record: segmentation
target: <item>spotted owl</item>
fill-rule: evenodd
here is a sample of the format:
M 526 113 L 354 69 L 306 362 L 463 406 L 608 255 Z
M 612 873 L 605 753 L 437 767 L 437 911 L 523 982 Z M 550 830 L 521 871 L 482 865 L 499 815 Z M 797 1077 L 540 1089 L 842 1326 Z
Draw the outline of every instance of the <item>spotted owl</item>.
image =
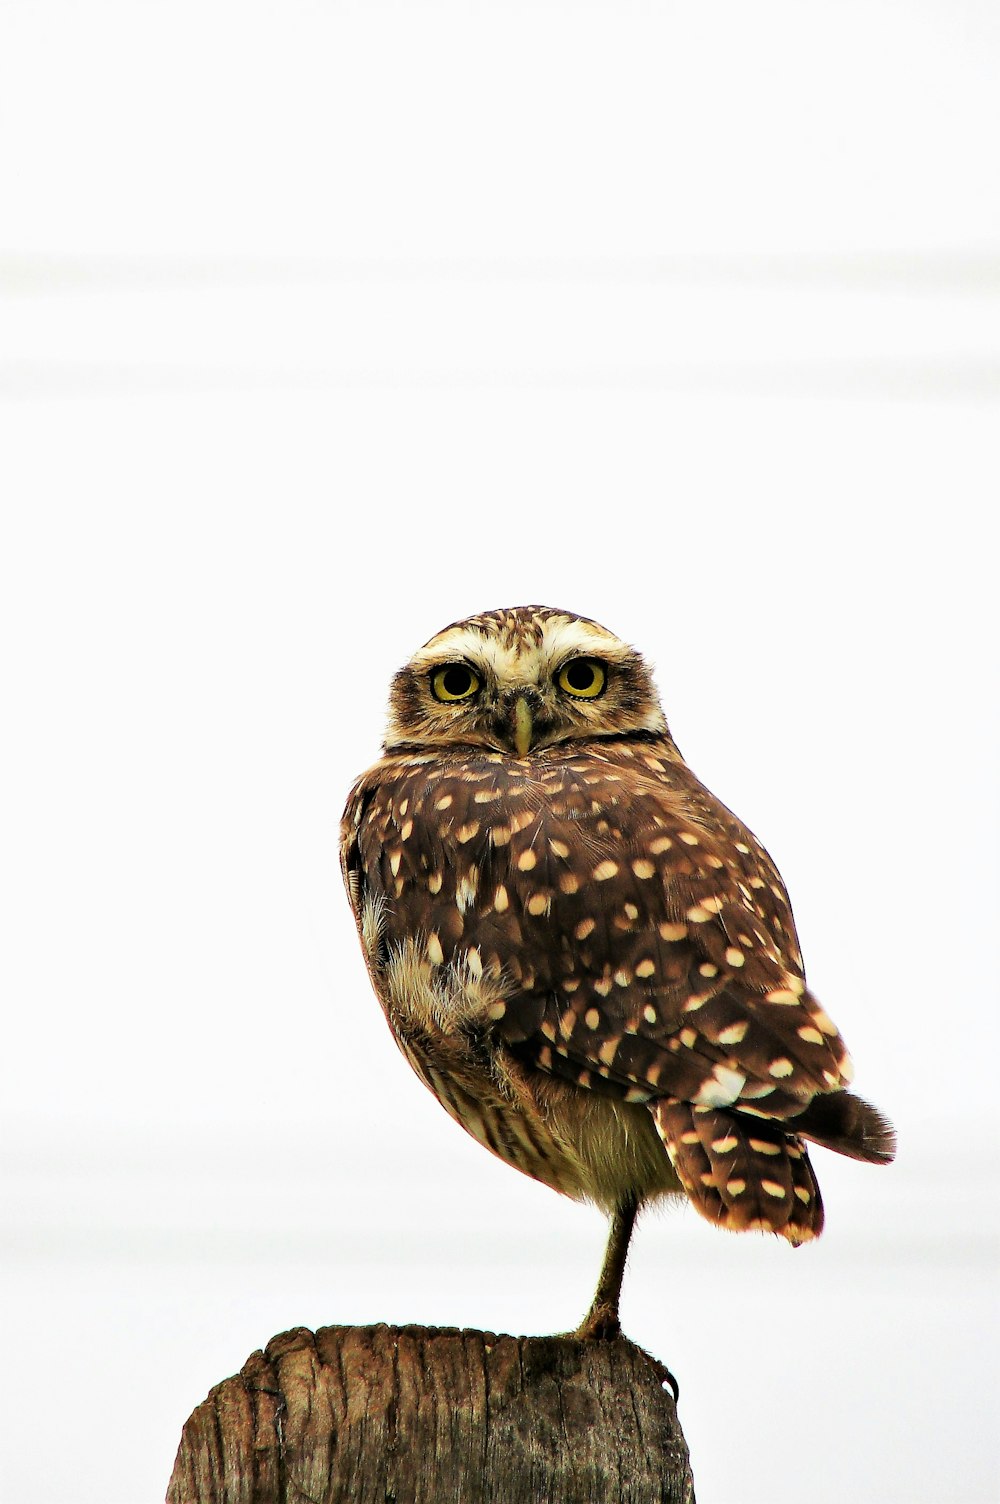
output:
M 824 1209 L 806 1143 L 877 1164 L 893 1159 L 894 1131 L 877 1110 L 848 1090 L 853 1071 L 838 1029 L 808 989 L 789 902 L 778 870 L 752 833 L 693 776 L 671 737 L 649 670 L 639 654 L 596 622 L 561 610 L 534 606 L 487 612 L 447 627 L 422 647 L 392 681 L 385 754 L 354 784 L 342 823 L 342 866 L 372 982 L 397 1043 L 413 1068 L 455 1120 L 496 1156 L 561 1193 L 595 1202 L 611 1215 L 611 1231 L 600 1282 L 580 1336 L 615 1336 L 626 1253 L 637 1209 L 663 1196 L 685 1195 L 705 1218 L 725 1229 L 770 1231 L 797 1245 L 820 1235 Z

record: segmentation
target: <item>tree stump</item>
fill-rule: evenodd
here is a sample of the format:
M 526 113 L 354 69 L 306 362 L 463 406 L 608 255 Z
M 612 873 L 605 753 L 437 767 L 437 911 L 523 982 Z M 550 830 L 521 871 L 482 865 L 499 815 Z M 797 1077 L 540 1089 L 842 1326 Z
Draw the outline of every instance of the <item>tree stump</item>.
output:
M 168 1504 L 418 1504 L 694 1504 L 691 1471 L 667 1370 L 629 1341 L 581 1341 L 569 1336 L 526 1338 L 452 1329 L 375 1326 L 291 1330 L 252 1355 L 239 1374 L 214 1387 L 184 1427 L 167 1496 Z

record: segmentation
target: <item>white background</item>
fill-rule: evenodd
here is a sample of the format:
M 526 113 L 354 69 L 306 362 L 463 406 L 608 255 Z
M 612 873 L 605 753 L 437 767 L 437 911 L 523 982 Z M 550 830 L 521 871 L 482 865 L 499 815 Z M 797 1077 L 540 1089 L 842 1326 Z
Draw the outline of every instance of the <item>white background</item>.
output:
M 2 858 L 4 1385 L 3 1499 L 11 1504 L 142 1504 L 162 1498 L 183 1420 L 205 1393 L 278 1330 L 340 1322 L 415 1321 L 528 1332 L 568 1329 L 590 1300 L 604 1222 L 493 1161 L 449 1122 L 398 1057 L 367 985 L 336 867 L 336 825 L 349 782 L 377 753 L 388 676 L 432 631 L 467 612 L 536 600 L 595 615 L 652 657 L 675 737 L 700 776 L 762 836 L 788 880 L 813 987 L 842 1027 L 859 1065 L 858 1085 L 898 1121 L 899 1163 L 885 1172 L 817 1153 L 829 1228 L 813 1249 L 722 1236 L 683 1208 L 646 1217 L 635 1240 L 622 1309 L 627 1331 L 676 1371 L 700 1504 L 995 1499 L 996 832 L 992 789 L 1000 297 L 996 6 L 949 0 L 848 4 L 480 3 L 0 3 Z

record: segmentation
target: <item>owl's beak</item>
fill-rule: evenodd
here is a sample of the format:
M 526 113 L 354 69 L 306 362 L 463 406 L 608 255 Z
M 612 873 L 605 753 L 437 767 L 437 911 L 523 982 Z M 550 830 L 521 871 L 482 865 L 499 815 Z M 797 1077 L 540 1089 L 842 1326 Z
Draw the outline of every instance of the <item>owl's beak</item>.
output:
M 529 750 L 531 745 L 533 732 L 533 721 L 531 709 L 525 696 L 519 695 L 515 701 L 513 723 L 513 742 L 518 757 L 523 758 Z
M 495 730 L 502 745 L 510 748 L 518 758 L 524 758 L 538 739 L 539 734 L 545 727 L 547 720 L 543 699 L 537 687 L 528 684 L 509 687 L 502 692 L 496 707 Z

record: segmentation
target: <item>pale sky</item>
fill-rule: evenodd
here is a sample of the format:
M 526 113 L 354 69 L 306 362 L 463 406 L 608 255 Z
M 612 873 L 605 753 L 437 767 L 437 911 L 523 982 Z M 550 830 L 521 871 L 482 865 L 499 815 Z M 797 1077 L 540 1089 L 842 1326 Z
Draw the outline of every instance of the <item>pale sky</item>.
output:
M 387 1319 L 538 1333 L 572 1327 L 590 1301 L 604 1221 L 496 1163 L 447 1119 L 395 1051 L 366 978 L 337 871 L 336 826 L 351 779 L 377 755 L 390 673 L 445 622 L 492 606 L 539 601 L 595 616 L 650 656 L 677 742 L 701 778 L 757 832 L 787 879 L 812 987 L 842 1029 L 858 1064 L 857 1086 L 898 1123 L 899 1163 L 881 1171 L 816 1152 L 828 1229 L 815 1249 L 722 1236 L 684 1208 L 647 1217 L 636 1235 L 622 1306 L 626 1331 L 677 1373 L 699 1504 L 982 1504 L 996 1497 L 996 1014 L 995 626 L 1000 296 L 996 7 L 985 4 L 427 4 L 6 2 L 0 5 L 0 654 L 4 1055 L 1 1108 L 6 1389 L 0 1496 L 14 1504 L 142 1504 L 162 1498 L 183 1420 L 211 1387 L 284 1328 Z M 51 1386 L 74 1403 L 52 1424 Z

